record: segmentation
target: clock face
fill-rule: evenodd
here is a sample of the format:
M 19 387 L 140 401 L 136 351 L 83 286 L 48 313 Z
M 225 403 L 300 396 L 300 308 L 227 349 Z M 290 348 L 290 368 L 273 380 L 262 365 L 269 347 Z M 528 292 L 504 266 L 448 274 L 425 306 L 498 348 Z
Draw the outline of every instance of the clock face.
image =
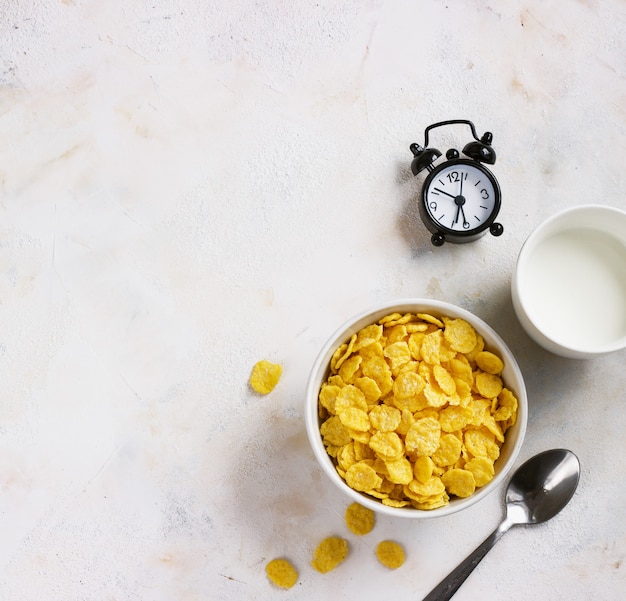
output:
M 492 174 L 479 164 L 465 159 L 456 159 L 443 164 L 430 173 L 424 185 L 423 202 L 430 218 L 442 229 L 463 235 L 475 232 L 486 228 L 493 222 L 500 208 L 499 187 Z

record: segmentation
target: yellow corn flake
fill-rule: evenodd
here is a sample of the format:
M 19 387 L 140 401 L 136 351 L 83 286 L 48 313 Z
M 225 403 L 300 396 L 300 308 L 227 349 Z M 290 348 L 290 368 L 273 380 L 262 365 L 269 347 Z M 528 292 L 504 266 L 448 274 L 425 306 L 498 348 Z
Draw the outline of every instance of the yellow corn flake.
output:
M 431 498 L 426 501 L 421 502 L 417 501 L 412 501 L 412 505 L 417 509 L 429 511 L 443 506 L 448 504 L 449 500 L 449 495 L 445 492 L 441 495 Z
M 421 347 L 426 334 L 422 332 L 416 332 L 418 333 L 413 333 L 409 336 L 408 343 L 409 348 L 412 358 L 418 361 L 422 360 Z
M 386 463 L 387 476 L 389 481 L 395 484 L 403 484 L 401 485 L 409 484 L 413 479 L 413 468 L 409 460 L 402 456 L 400 459 Z
M 411 334 L 420 332 L 424 332 L 428 329 L 428 325 L 424 323 L 408 323 L 406 324 L 407 334 Z
M 451 496 L 465 497 L 494 478 L 494 463 L 499 456 L 506 432 L 516 421 L 518 405 L 515 395 L 505 387 L 500 375 L 505 367 L 502 359 L 484 347 L 484 340 L 464 319 L 395 313 L 382 318 L 378 323 L 364 327 L 336 350 L 330 362 L 331 374 L 320 388 L 319 399 L 320 431 L 327 452 L 333 459 L 338 473 L 350 487 L 378 500 L 388 506 L 431 510 L 447 504 Z
M 378 543 L 376 550 L 376 555 L 381 564 L 390 569 L 396 569 L 402 566 L 405 560 L 405 554 L 402 546 L 395 542 L 386 540 Z
M 437 386 L 434 386 L 430 384 L 427 384 L 424 390 L 424 396 L 427 401 L 428 406 L 435 408 L 442 407 L 448 403 L 451 398 Z
M 439 411 L 439 422 L 442 430 L 446 432 L 454 432 L 465 428 L 471 421 L 473 414 L 471 409 L 455 406 L 449 406 Z
M 314 557 L 311 563 L 312 567 L 317 571 L 321 573 L 327 573 L 333 570 L 344 561 L 347 556 L 349 548 L 346 540 L 339 537 L 328 537 L 319 544 L 314 553 Z
M 504 421 L 509 419 L 513 415 L 514 415 L 517 409 L 518 403 L 517 399 L 510 390 L 504 387 L 498 397 L 498 402 L 496 411 L 494 413 L 494 418 L 499 421 Z
M 399 508 L 408 506 L 409 502 L 405 500 L 398 500 L 387 497 L 388 498 L 385 498 L 381 499 L 382 504 L 391 507 Z
M 334 407 L 337 414 L 349 408 L 356 408 L 366 412 L 368 411 L 368 405 L 364 393 L 355 386 L 348 384 L 340 390 L 335 400 Z
M 345 383 L 350 383 L 358 371 L 361 364 L 363 360 L 361 356 L 357 355 L 353 355 L 345 361 L 340 367 L 338 371 L 338 374 L 342 379 Z
M 504 443 L 504 434 L 499 424 L 497 423 L 492 415 L 488 415 L 483 422 L 483 426 L 493 434 L 496 440 L 500 443 Z
M 370 448 L 376 453 L 376 455 L 384 460 L 392 460 L 401 457 L 404 452 L 404 446 L 398 434 L 394 432 L 381 432 L 379 431 L 371 436 L 369 444 Z
M 478 391 L 484 398 L 492 399 L 498 396 L 502 390 L 503 386 L 503 382 L 499 376 L 483 372 L 479 372 L 475 378 L 475 384 Z
M 418 420 L 411 426 L 406 435 L 405 442 L 407 452 L 414 452 L 419 455 L 432 455 L 437 449 L 439 445 L 441 430 L 439 422 L 435 418 L 427 417 Z
M 357 503 L 353 503 L 347 507 L 345 515 L 346 524 L 350 531 L 356 535 L 362 536 L 368 534 L 373 528 L 375 524 L 375 515 L 373 511 Z
M 367 432 L 370 428 L 370 421 L 367 412 L 353 407 L 349 407 L 338 414 L 342 424 L 351 430 L 355 430 L 361 432 Z
M 348 485 L 355 490 L 363 492 L 378 488 L 382 483 L 382 479 L 370 465 L 365 461 L 361 461 L 354 464 L 347 469 L 345 478 Z
M 371 410 L 369 414 L 369 419 L 372 427 L 378 431 L 387 432 L 396 430 L 400 424 L 402 416 L 401 411 L 394 407 L 386 405 L 376 405 Z
M 464 381 L 471 386 L 474 380 L 474 377 L 471 366 L 467 360 L 464 361 L 458 358 L 458 354 L 457 357 L 450 360 L 449 364 L 449 368 L 451 373 L 456 380 L 460 379 Z M 461 357 L 465 357 L 463 354 Z
M 416 458 L 414 463 L 413 468 L 414 475 L 416 480 L 421 483 L 424 484 L 430 480 L 433 474 L 434 463 L 430 456 L 423 455 Z
M 463 407 L 468 407 L 472 400 L 472 393 L 471 386 L 465 380 L 459 379 L 455 379 L 456 388 L 456 392 L 459 399 L 459 404 Z
M 484 350 L 485 346 L 483 337 L 477 333 L 476 340 L 476 345 L 471 351 L 464 353 L 465 357 L 473 364 L 477 355 Z
M 384 325 L 387 327 L 390 327 L 398 325 L 405 325 L 413 319 L 413 315 L 411 313 L 407 313 L 395 319 L 386 321 Z
M 379 341 L 382 335 L 383 329 L 381 325 L 373 324 L 360 330 L 357 335 L 353 348 L 353 352 L 355 352 L 374 343 Z
M 389 347 L 397 342 L 401 342 L 406 338 L 407 334 L 407 330 L 405 324 L 398 324 L 391 327 L 385 327 L 384 334 L 386 341 L 386 346 Z
M 433 365 L 433 375 L 437 383 L 443 392 L 448 395 L 453 395 L 456 391 L 456 384 L 452 375 L 450 372 L 440 365 Z
M 457 437 L 452 434 L 445 434 L 441 436 L 439 447 L 432 455 L 432 459 L 435 464 L 439 466 L 450 466 L 455 464 L 458 460 L 461 454 L 462 447 L 462 443 Z
M 476 346 L 477 336 L 476 332 L 471 324 L 461 318 L 451 319 L 447 318 L 443 321 L 445 322 L 444 336 L 452 349 L 462 353 L 467 353 L 473 350 Z
M 461 498 L 467 497 L 474 493 L 476 486 L 476 484 L 473 473 L 464 469 L 453 468 L 447 471 L 442 475 L 441 480 L 445 486 L 448 493 Z
M 343 363 L 345 361 L 349 358 L 353 351 L 353 348 L 355 344 L 357 336 L 356 334 L 353 334 L 351 338 L 345 347 L 343 354 L 336 358 L 334 368 L 335 371 L 338 371 Z M 332 367 L 332 359 L 331 361 L 331 369 Z
M 365 361 L 362 365 L 362 369 L 363 375 L 368 377 L 374 380 L 381 392 L 381 395 L 386 395 L 393 387 L 393 380 L 391 370 L 383 357 L 374 356 Z
M 377 403 L 381 396 L 381 392 L 377 384 L 372 378 L 366 377 L 362 377 L 355 380 L 354 385 L 364 394 L 367 405 L 373 405 Z
M 445 491 L 445 486 L 442 480 L 438 476 L 433 476 L 423 483 L 415 479 L 408 484 L 409 491 L 419 500 L 423 501 L 431 497 L 436 497 L 442 495 Z
M 349 443 L 352 439 L 348 430 L 337 416 L 332 416 L 320 425 L 320 431 L 325 443 L 339 447 Z
M 485 457 L 476 457 L 465 463 L 464 468 L 473 474 L 475 481 L 476 487 L 481 487 L 483 486 L 493 479 L 495 474 L 493 462 Z
M 444 327 L 444 323 L 438 318 L 432 315 L 423 313 L 419 313 L 418 312 L 417 317 L 418 318 L 425 322 L 436 325 L 439 329 Z
M 409 398 L 417 395 L 425 388 L 425 381 L 419 374 L 411 371 L 406 371 L 399 374 L 396 378 L 393 384 L 393 388 L 394 396 L 398 398 Z
M 382 325 L 395 322 L 400 319 L 402 318 L 402 314 L 396 312 L 394 313 L 393 313 L 383 317 L 383 318 L 379 319 L 378 323 Z
M 288 589 L 294 586 L 298 579 L 298 572 L 288 560 L 280 558 L 271 560 L 266 566 L 266 573 L 269 580 L 275 585 L 281 588 Z
M 250 386 L 257 392 L 261 394 L 269 394 L 276 386 L 282 374 L 282 366 L 266 360 L 261 360 L 254 365 L 249 380 Z
M 344 343 L 337 348 L 334 352 L 331 358 L 330 363 L 330 367 L 333 372 L 337 372 L 337 365 L 338 361 L 344 357 L 348 348 L 348 344 Z
M 495 375 L 500 374 L 504 368 L 504 362 L 496 355 L 488 351 L 481 351 L 476 354 L 475 361 L 478 367 L 484 372 Z
M 464 434 L 464 444 L 468 451 L 475 457 L 487 457 L 495 461 L 499 455 L 499 447 L 496 443 L 494 434 L 484 428 L 467 430 Z
M 335 405 L 336 399 L 338 395 L 341 391 L 341 387 L 334 385 L 326 385 L 321 388 L 319 396 L 319 401 L 321 405 L 325 408 L 332 414 L 336 413 L 335 409 Z
M 390 366 L 393 371 L 408 362 L 412 358 L 409 349 L 407 342 L 399 341 L 391 344 L 384 349 L 384 356 L 389 359 L 391 364 Z
M 424 336 L 420 349 L 422 359 L 427 363 L 431 365 L 440 364 L 440 352 L 442 337 L 442 330 L 437 330 Z
M 375 454 L 373 450 L 369 447 L 369 443 L 370 435 L 365 442 L 363 441 L 354 440 L 354 446 L 355 456 L 357 461 L 370 460 L 375 459 Z
M 339 466 L 344 470 L 346 470 L 352 465 L 356 463 L 357 461 L 354 444 L 353 442 L 347 444 L 340 448 L 336 456 L 337 462 Z

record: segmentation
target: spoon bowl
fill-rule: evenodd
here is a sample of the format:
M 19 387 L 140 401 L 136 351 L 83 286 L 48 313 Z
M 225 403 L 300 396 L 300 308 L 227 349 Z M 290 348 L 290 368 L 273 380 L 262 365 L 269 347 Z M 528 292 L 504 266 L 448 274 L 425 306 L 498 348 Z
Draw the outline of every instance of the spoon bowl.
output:
M 579 460 L 574 453 L 565 449 L 553 449 L 537 454 L 527 461 L 514 473 L 509 483 L 506 494 L 506 516 L 493 533 L 480 545 L 425 597 L 423 601 L 445 601 L 451 598 L 487 553 L 508 529 L 514 525 L 523 524 L 537 524 L 549 520 L 562 510 L 573 496 L 579 482 L 580 470 Z

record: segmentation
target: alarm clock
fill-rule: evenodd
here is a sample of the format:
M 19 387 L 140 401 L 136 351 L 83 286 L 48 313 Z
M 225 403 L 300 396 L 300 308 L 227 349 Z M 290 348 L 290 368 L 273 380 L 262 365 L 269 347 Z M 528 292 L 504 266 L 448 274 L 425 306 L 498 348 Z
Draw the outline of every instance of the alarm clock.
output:
M 491 145 L 493 138 L 491 131 L 478 138 L 473 122 L 466 120 L 449 120 L 432 124 L 426 128 L 424 145 L 411 144 L 410 149 L 413 154 L 411 169 L 414 176 L 426 169 L 428 174 L 422 186 L 419 208 L 420 216 L 426 227 L 432 234 L 431 241 L 434 246 L 442 246 L 445 242 L 464 243 L 476 240 L 489 231 L 494 237 L 503 234 L 503 226 L 495 221 L 501 206 L 501 193 L 499 184 L 492 172 L 484 164 L 494 165 L 497 155 Z M 429 133 L 433 128 L 458 124 L 469 125 L 474 139 L 465 145 L 462 152 L 467 158 L 461 158 L 459 151 L 453 148 L 446 152 L 446 160 L 435 166 L 435 162 L 443 155 L 438 149 L 428 147 Z

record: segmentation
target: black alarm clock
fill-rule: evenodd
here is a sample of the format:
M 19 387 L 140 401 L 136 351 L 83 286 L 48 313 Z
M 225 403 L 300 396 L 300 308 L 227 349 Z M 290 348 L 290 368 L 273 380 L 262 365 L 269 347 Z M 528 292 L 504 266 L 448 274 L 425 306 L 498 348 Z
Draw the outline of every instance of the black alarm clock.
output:
M 500 187 L 494 175 L 484 164 L 495 164 L 496 154 L 491 145 L 493 137 L 491 131 L 478 138 L 473 122 L 466 120 L 447 120 L 426 127 L 424 147 L 414 143 L 409 147 L 414 156 L 411 165 L 412 174 L 416 175 L 425 169 L 429 172 L 422 186 L 419 208 L 421 219 L 432 234 L 431 241 L 434 246 L 442 246 L 445 242 L 464 243 L 473 241 L 481 237 L 488 231 L 494 236 L 500 236 L 503 232 L 503 226 L 495 221 L 501 206 L 501 194 Z M 428 147 L 429 131 L 437 127 L 464 123 L 470 127 L 474 140 L 465 145 L 462 151 L 467 158 L 460 158 L 459 152 L 453 148 L 446 151 L 446 161 L 433 165 L 442 154 L 438 149 Z

